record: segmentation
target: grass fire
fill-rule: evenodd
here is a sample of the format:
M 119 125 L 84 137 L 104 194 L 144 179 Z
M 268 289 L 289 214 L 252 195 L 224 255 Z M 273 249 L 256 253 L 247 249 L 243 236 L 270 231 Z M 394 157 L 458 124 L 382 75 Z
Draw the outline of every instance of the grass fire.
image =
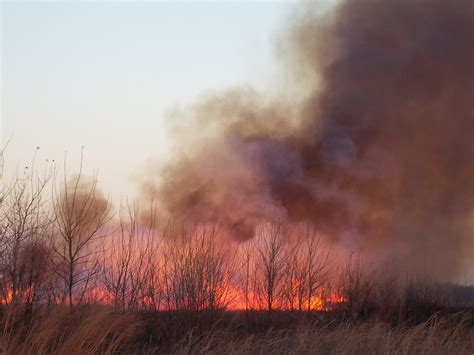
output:
M 101 4 L 1 4 L 5 91 L 2 112 L 9 139 L 1 148 L 0 195 L 0 350 L 1 354 L 393 354 L 474 354 L 474 119 L 473 115 L 474 9 L 472 0 L 343 0 L 284 4 L 107 3 Z M 268 38 L 257 34 L 283 12 L 285 19 L 273 39 L 273 59 L 259 58 Z M 241 60 L 249 67 L 251 85 L 234 83 L 233 66 Z M 35 139 L 32 160 L 22 169 L 12 169 L 12 155 L 21 162 L 29 139 Z M 195 98 L 194 82 L 218 83 L 220 87 Z M 81 139 L 88 142 L 77 159 L 71 158 L 69 144 Z M 126 170 L 137 189 L 130 198 L 119 174 Z M 172 106 L 172 94 L 194 97 L 192 103 Z M 88 169 L 88 160 L 101 161 L 100 172 Z M 145 162 L 132 173 L 136 151 Z M 271 84 L 261 84 L 263 72 L 271 74 Z M 44 119 L 41 124 L 32 121 L 35 114 Z M 65 159 L 53 159 L 58 149 Z M 161 111 L 161 100 L 171 107 Z

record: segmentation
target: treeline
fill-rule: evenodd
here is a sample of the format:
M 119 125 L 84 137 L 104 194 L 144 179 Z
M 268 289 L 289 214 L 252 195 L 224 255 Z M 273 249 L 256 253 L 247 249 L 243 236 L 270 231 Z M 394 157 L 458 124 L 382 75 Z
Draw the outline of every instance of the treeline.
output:
M 215 223 L 188 224 L 170 223 L 159 232 L 153 218 L 141 219 L 138 205 L 122 204 L 114 215 L 110 201 L 97 189 L 97 178 L 87 180 L 80 172 L 75 176 L 58 181 L 52 176 L 18 179 L 3 191 L 0 214 L 0 302 L 4 304 L 45 305 L 66 304 L 70 306 L 95 303 L 110 305 L 122 309 L 138 308 L 158 310 L 185 310 L 190 311 L 236 309 L 284 309 L 306 311 L 328 308 L 328 302 L 340 300 L 333 297 L 335 291 L 329 283 L 331 261 L 315 231 L 308 226 L 292 227 L 280 222 L 263 223 L 255 238 L 241 244 L 226 236 L 225 230 Z
M 114 214 L 110 201 L 97 189 L 97 178 L 86 179 L 80 170 L 78 175 L 58 180 L 51 174 L 44 177 L 30 176 L 16 180 L 3 191 L 0 210 L 0 304 L 22 304 L 29 308 L 59 305 L 77 306 L 87 304 L 108 305 L 120 310 L 135 309 L 165 311 L 278 310 L 305 312 L 320 310 L 339 310 L 352 317 L 368 317 L 375 314 L 392 319 L 401 319 L 421 313 L 426 314 L 450 303 L 446 289 L 426 279 L 402 277 L 392 270 L 367 267 L 358 257 L 351 256 L 343 263 L 335 263 L 336 255 L 327 248 L 313 226 L 307 224 L 293 225 L 275 220 L 262 223 L 251 240 L 239 243 L 226 236 L 226 230 L 215 223 L 186 224 L 173 222 L 158 230 L 153 212 L 143 219 L 137 204 L 122 204 Z
M 110 202 L 97 188 L 97 178 L 87 179 L 81 173 L 58 181 L 52 174 L 17 179 L 2 191 L 0 211 L 0 349 L 2 353 L 157 353 L 276 353 L 341 352 L 348 353 L 404 352 L 431 353 L 441 350 L 450 353 L 470 353 L 474 347 L 472 334 L 474 330 L 472 288 L 441 285 L 424 277 L 408 277 L 399 273 L 398 269 L 373 265 L 356 255 L 342 257 L 328 249 L 314 227 L 307 224 L 293 225 L 277 220 L 263 222 L 251 240 L 238 242 L 227 236 L 226 229 L 215 223 L 185 224 L 176 221 L 158 229 L 152 212 L 143 217 L 137 204 L 123 204 L 114 212 Z

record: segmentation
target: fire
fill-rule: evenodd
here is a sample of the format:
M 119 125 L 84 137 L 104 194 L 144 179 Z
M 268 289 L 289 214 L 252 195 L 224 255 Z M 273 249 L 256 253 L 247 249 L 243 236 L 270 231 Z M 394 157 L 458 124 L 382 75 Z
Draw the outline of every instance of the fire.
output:
M 13 293 L 11 289 L 9 289 L 5 291 L 7 292 L 3 292 L 2 298 L 0 298 L 0 304 L 4 305 L 6 304 L 10 304 L 13 298 Z
M 102 265 L 103 269 L 92 282 L 73 288 L 71 303 L 76 304 L 98 304 L 122 309 L 137 308 L 160 310 L 188 310 L 225 309 L 234 311 L 253 310 L 314 311 L 331 311 L 336 304 L 345 302 L 344 297 L 328 286 L 334 284 L 330 279 L 332 275 L 326 263 L 328 257 L 318 240 L 317 235 L 297 229 L 302 235 L 277 234 L 277 230 L 270 224 L 262 227 L 260 234 L 245 244 L 224 243 L 222 239 L 215 239 L 214 229 L 199 230 L 184 239 L 169 239 L 166 243 L 158 244 L 155 239 L 122 240 L 121 243 L 110 244 Z M 50 294 L 33 297 L 33 290 L 23 290 L 21 295 L 11 291 L 12 285 L 4 285 L 0 303 L 5 304 L 17 302 L 46 302 L 50 304 L 70 303 L 64 288 Z
M 333 309 L 335 305 L 345 302 L 347 300 L 338 293 L 328 289 L 320 289 L 313 295 L 309 297 L 294 295 L 289 298 L 284 296 L 275 298 L 273 309 L 284 310 L 323 311 L 329 311 Z M 257 310 L 264 310 L 268 309 L 264 295 L 254 291 L 248 290 L 246 291 L 230 283 L 227 283 L 225 289 L 216 290 L 224 300 L 220 306 L 228 310 L 234 311 Z M 92 287 L 85 292 L 82 297 L 81 302 L 100 304 L 110 306 L 114 306 L 113 295 L 102 285 L 100 286 Z M 168 308 L 163 304 L 157 304 L 155 300 L 150 296 L 146 296 L 140 300 L 140 304 L 146 308 L 160 310 L 164 310 Z M 2 292 L 2 296 L 0 300 L 0 305 L 7 305 L 13 302 L 14 298 L 14 294 L 10 288 Z M 19 302 L 26 303 L 30 297 L 31 290 L 26 290 L 20 295 L 15 296 Z M 65 301 L 58 298 L 53 303 L 60 304 Z M 77 298 L 74 303 L 79 303 Z
M 11 287 L 2 290 L 2 294 L 0 298 L 0 305 L 6 305 L 10 304 L 15 301 L 21 303 L 27 303 L 30 299 L 31 301 L 33 291 L 31 287 L 28 287 L 20 291 L 18 289 L 15 293 Z
M 314 295 L 308 298 L 302 300 L 295 296 L 291 300 L 276 299 L 274 309 L 283 310 L 321 311 L 331 311 L 336 305 L 346 301 L 345 297 L 331 290 L 321 289 Z M 262 296 L 254 292 L 243 292 L 239 289 L 234 288 L 229 291 L 229 303 L 227 308 L 234 311 L 255 310 L 263 310 L 267 309 Z
M 328 296 L 322 296 L 326 293 L 323 291 L 321 291 L 320 295 L 312 297 L 309 303 L 311 303 L 309 305 L 311 310 L 323 310 L 327 311 L 332 309 L 333 308 L 335 304 L 342 303 L 346 301 L 346 299 L 342 296 L 335 293 L 331 294 Z

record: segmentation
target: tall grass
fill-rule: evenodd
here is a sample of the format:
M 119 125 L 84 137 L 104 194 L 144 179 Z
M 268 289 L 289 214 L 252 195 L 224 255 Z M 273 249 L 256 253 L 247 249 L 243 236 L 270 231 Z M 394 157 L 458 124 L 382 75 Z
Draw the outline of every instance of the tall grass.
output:
M 379 321 L 349 321 L 337 320 L 333 317 L 315 319 L 311 322 L 279 325 L 269 322 L 262 312 L 252 315 L 261 319 L 258 331 L 245 326 L 246 315 L 236 312 L 228 312 L 223 322 L 209 326 L 205 331 L 194 328 L 183 329 L 179 334 L 170 330 L 177 325 L 165 312 L 144 314 L 137 311 L 117 312 L 110 308 L 82 307 L 72 311 L 64 306 L 50 310 L 39 310 L 29 321 L 23 318 L 23 309 L 10 307 L 2 317 L 0 347 L 2 354 L 110 354 L 124 353 L 216 354 L 397 354 L 471 354 L 474 349 L 474 316 L 472 312 L 457 313 L 449 316 L 435 315 L 423 322 L 416 325 L 402 324 L 395 326 Z M 291 319 L 291 313 L 281 313 L 282 318 Z
M 0 342 L 0 347 L 2 354 L 69 354 L 74 353 L 89 354 L 126 352 L 128 347 L 137 335 L 141 324 L 137 315 L 133 314 L 118 314 L 109 309 L 81 308 L 74 311 L 61 307 L 57 307 L 52 310 L 40 310 L 34 313 L 34 316 L 28 319 L 24 317 L 24 308 L 11 306 L 6 309 L 2 319 L 2 334 Z
M 433 317 L 432 319 L 413 327 L 405 327 L 401 326 L 393 328 L 384 323 L 376 322 L 369 322 L 358 324 L 345 323 L 335 326 L 302 328 L 295 331 L 270 331 L 262 335 L 251 335 L 239 337 L 231 333 L 212 334 L 203 339 L 185 338 L 173 348 L 173 352 L 179 354 L 202 354 L 206 353 L 219 354 L 472 354 L 474 347 L 474 331 L 463 326 L 450 324 Z

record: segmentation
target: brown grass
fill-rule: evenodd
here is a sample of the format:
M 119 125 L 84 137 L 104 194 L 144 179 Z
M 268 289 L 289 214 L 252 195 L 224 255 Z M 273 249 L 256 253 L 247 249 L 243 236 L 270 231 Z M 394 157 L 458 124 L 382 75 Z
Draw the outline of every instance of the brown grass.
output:
M 71 352 L 83 354 L 96 354 L 100 353 L 109 354 L 121 352 L 127 352 L 127 347 L 137 335 L 140 324 L 138 316 L 132 314 L 119 314 L 109 309 L 99 309 L 89 308 L 77 309 L 72 312 L 64 307 L 58 307 L 53 310 L 40 310 L 30 320 L 25 315 L 24 310 L 19 307 L 8 307 L 2 318 L 2 336 L 0 342 L 1 354 L 71 354 Z
M 66 307 L 39 310 L 31 317 L 25 316 L 24 308 L 3 307 L 0 349 L 2 354 L 124 354 L 159 353 L 182 354 L 378 354 L 472 354 L 474 350 L 474 313 L 470 311 L 442 315 L 436 314 L 424 322 L 415 325 L 403 324 L 395 326 L 374 319 L 362 321 L 347 321 L 339 319 L 332 313 L 308 313 L 305 318 L 295 318 L 295 313 L 289 312 L 274 313 L 271 320 L 266 312 L 224 312 L 219 323 L 199 327 L 175 329 L 177 313 L 172 316 L 167 312 L 151 312 L 141 313 L 137 311 L 118 312 L 106 307 L 84 307 L 71 310 Z M 199 315 L 205 320 L 205 313 Z
M 237 339 L 231 334 L 213 334 L 207 338 L 197 342 L 191 337 L 182 341 L 172 350 L 178 354 L 187 354 L 191 353 L 200 354 L 207 353 L 222 354 L 362 354 L 472 354 L 474 347 L 474 333 L 471 327 L 469 331 L 459 326 L 447 325 L 435 317 L 430 320 L 416 326 L 407 328 L 403 327 L 391 328 L 383 323 L 342 324 L 336 327 L 311 328 L 311 327 L 300 329 L 294 332 L 275 331 L 259 336 L 251 335 Z

